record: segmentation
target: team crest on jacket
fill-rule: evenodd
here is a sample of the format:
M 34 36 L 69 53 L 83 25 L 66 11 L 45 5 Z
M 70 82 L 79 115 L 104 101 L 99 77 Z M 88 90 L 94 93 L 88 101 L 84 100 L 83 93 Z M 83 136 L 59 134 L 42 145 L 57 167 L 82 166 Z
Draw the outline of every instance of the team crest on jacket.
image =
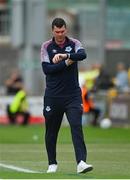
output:
M 50 106 L 46 106 L 46 110 L 48 113 L 51 109 Z
M 57 53 L 57 50 L 55 49 L 52 50 L 53 53 Z
M 71 46 L 67 46 L 65 49 L 66 52 L 70 52 L 72 49 L 72 47 Z

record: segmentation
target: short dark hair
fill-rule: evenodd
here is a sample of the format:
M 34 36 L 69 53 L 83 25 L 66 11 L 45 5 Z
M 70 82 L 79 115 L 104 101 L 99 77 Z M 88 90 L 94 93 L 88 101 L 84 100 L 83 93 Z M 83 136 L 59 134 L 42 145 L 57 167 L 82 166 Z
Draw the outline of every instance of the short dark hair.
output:
M 55 18 L 52 22 L 52 29 L 54 29 L 54 25 L 55 26 L 59 28 L 62 28 L 60 27 L 65 26 L 66 29 L 66 23 L 64 19 L 60 18 Z

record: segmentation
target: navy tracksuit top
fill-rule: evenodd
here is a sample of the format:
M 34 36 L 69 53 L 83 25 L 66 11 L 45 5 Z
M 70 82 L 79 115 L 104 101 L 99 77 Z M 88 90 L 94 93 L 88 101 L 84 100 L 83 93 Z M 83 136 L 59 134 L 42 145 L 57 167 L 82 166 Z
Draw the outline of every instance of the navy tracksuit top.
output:
M 76 96 L 81 94 L 81 91 L 79 86 L 78 77 L 78 66 L 77 62 L 80 61 L 81 61 L 86 58 L 86 54 L 84 49 L 82 45 L 78 40 L 71 38 L 66 37 L 66 39 L 65 43 L 63 47 L 58 46 L 53 38 L 50 40 L 42 44 L 41 51 L 41 60 L 43 72 L 45 73 L 46 77 L 46 85 L 45 96 L 52 97 L 63 97 L 72 96 L 70 97 Z M 65 60 L 65 59 L 60 62 L 56 64 L 53 63 L 52 60 L 55 54 L 59 54 L 57 53 L 65 53 L 69 55 L 70 59 L 74 61 L 74 63 L 72 65 L 68 66 L 66 65 Z

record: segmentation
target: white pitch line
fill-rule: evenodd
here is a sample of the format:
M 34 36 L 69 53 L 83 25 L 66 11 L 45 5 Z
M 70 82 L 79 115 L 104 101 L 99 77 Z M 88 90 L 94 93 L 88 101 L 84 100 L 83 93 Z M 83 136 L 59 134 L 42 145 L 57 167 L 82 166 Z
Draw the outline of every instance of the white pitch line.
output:
M 0 167 L 1 167 L 13 170 L 20 172 L 31 173 L 42 173 L 42 172 L 30 170 L 28 169 L 17 167 L 12 165 L 8 165 L 6 164 L 0 163 Z

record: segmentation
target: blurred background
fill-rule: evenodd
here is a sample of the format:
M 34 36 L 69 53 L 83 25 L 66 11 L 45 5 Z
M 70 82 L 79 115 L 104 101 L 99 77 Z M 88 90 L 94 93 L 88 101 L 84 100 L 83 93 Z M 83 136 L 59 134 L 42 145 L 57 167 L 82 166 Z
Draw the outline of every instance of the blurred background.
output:
M 130 179 L 130 97 L 130 0 L 0 0 L 0 179 L 35 178 L 37 179 L 42 178 L 68 179 L 85 178 L 93 179 L 98 178 L 115 179 Z M 70 131 L 66 117 L 63 117 L 63 125 L 58 138 L 58 150 L 59 172 L 53 175 L 46 174 L 47 163 L 47 159 L 43 137 L 45 133 L 43 112 L 43 96 L 46 84 L 44 75 L 42 71 L 40 59 L 40 49 L 43 42 L 51 38 L 51 23 L 53 18 L 58 16 L 65 19 L 69 30 L 68 35 L 80 40 L 87 52 L 88 58 L 79 64 L 79 80 L 81 89 L 86 91 L 85 97 L 84 101 L 88 104 L 88 110 L 83 112 L 82 120 L 84 135 L 86 141 L 89 154 L 88 161 L 94 165 L 94 171 L 86 176 L 76 175 L 75 162 Z
M 23 79 L 25 90 L 26 88 L 29 99 L 29 107 L 31 112 L 35 117 L 42 114 L 42 96 L 44 92 L 45 84 L 44 76 L 42 72 L 40 61 L 40 50 L 42 42 L 43 42 L 51 38 L 51 22 L 54 17 L 62 17 L 67 21 L 70 37 L 78 38 L 83 44 L 88 54 L 87 60 L 79 64 L 80 77 L 85 80 L 87 88 L 92 94 L 94 102 L 102 110 L 101 118 L 107 117 L 111 118 L 113 124 L 129 125 L 130 121 L 130 51 L 130 0 L 67 0 L 63 1 L 59 0 L 0 0 L 0 114 L 0 122 L 5 122 L 5 107 L 11 98 L 7 92 L 7 85 L 6 81 L 14 70 L 17 70 Z M 118 73 L 123 71 L 126 79 L 120 78 L 124 83 L 125 79 L 127 84 L 119 85 L 118 80 Z M 100 77 L 102 70 L 106 73 L 103 75 L 105 83 L 100 84 Z

